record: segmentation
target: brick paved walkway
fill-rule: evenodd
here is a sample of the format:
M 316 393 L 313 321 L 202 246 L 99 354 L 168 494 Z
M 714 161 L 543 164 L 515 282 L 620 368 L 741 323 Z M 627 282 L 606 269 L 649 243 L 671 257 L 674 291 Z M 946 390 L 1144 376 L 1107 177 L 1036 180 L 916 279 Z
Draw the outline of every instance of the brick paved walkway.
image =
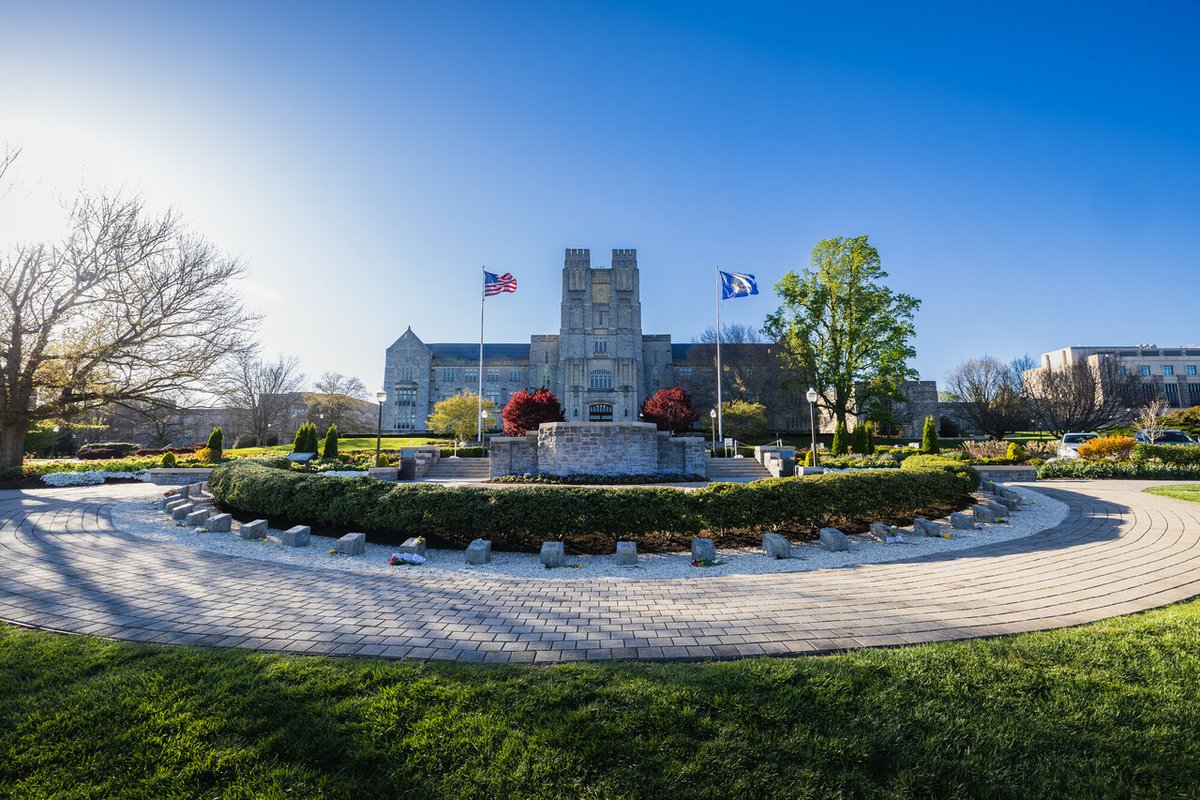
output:
M 1144 482 L 1050 482 L 1036 486 L 1071 506 L 1064 524 L 1034 537 L 910 561 L 799 573 L 682 580 L 524 582 L 476 575 L 453 581 L 414 571 L 378 576 L 289 567 L 134 539 L 112 529 L 108 511 L 115 502 L 147 494 L 141 486 L 107 486 L 32 493 L 0 492 L 0 619 L 56 630 L 147 642 L 190 643 L 303 653 L 442 659 L 475 662 L 552 662 L 583 659 L 736 657 L 764 654 L 803 654 L 866 646 L 896 645 L 1056 628 L 1143 610 L 1200 594 L 1200 505 L 1141 493 Z

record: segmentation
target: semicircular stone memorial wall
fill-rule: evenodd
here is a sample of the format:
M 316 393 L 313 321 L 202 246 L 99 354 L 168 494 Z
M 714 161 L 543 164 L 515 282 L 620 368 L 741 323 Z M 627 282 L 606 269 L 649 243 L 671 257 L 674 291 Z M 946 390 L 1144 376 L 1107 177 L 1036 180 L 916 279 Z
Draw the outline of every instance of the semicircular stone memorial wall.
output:
M 542 424 L 536 432 L 530 431 L 523 437 L 495 437 L 489 441 L 491 477 L 519 474 L 564 475 L 641 475 L 659 473 L 703 476 L 706 472 L 706 441 L 700 437 L 672 437 L 666 432 L 658 431 L 654 424 L 638 422 L 560 422 Z

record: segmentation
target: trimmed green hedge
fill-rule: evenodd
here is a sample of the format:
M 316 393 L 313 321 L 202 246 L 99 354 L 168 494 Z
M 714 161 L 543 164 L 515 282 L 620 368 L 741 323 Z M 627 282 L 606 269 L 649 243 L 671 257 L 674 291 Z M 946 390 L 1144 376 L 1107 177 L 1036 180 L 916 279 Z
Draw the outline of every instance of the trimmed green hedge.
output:
M 542 541 L 563 539 L 577 550 L 609 551 L 619 539 L 640 540 L 653 534 L 693 536 L 706 529 L 714 534 L 783 530 L 811 533 L 834 522 L 851 530 L 862 529 L 872 520 L 910 518 L 925 510 L 959 505 L 978 484 L 978 475 L 960 463 L 953 472 L 936 464 L 924 469 L 835 474 L 802 478 L 776 478 L 746 484 L 716 483 L 694 491 L 648 487 L 614 488 L 563 486 L 494 487 L 388 483 L 371 478 L 337 478 L 291 472 L 243 460 L 215 467 L 208 480 L 214 496 L 223 506 L 241 514 L 344 530 L 361 530 L 384 542 L 410 535 L 431 536 L 457 548 L 476 538 L 489 538 L 499 550 L 536 550 Z
M 1180 465 L 1151 462 L 1111 461 L 1090 461 L 1080 459 L 1069 461 L 1056 461 L 1045 464 L 1038 468 L 1038 479 L 1070 478 L 1093 479 L 1150 479 L 1173 480 L 1200 480 L 1200 465 Z
M 1200 445 L 1155 445 L 1138 443 L 1133 449 L 1130 459 L 1135 462 L 1157 462 L 1174 465 L 1200 466 Z

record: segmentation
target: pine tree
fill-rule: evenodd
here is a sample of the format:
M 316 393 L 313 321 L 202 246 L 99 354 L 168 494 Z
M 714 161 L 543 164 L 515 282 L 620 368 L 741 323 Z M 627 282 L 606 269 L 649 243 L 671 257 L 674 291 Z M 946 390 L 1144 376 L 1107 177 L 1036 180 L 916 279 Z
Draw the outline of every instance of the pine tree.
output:
M 867 440 L 865 423 L 858 423 L 852 431 L 850 438 L 850 448 L 852 452 L 859 454 L 867 454 Z
M 223 460 L 223 432 L 221 427 L 217 426 L 211 432 L 206 445 L 210 452 L 210 463 L 216 463 Z
M 338 454 L 338 440 L 339 436 L 336 424 L 331 424 L 327 430 L 324 441 L 322 455 L 324 459 L 337 458 Z
M 940 452 L 940 445 L 933 416 L 928 416 L 925 421 L 923 431 L 920 452 L 927 454 L 936 454 Z
M 838 421 L 836 425 L 831 447 L 831 454 L 835 456 L 845 455 L 847 452 L 847 432 L 845 422 Z
M 864 426 L 866 442 L 866 455 L 873 455 L 875 452 L 875 439 L 877 428 L 876 423 L 872 421 L 867 421 Z

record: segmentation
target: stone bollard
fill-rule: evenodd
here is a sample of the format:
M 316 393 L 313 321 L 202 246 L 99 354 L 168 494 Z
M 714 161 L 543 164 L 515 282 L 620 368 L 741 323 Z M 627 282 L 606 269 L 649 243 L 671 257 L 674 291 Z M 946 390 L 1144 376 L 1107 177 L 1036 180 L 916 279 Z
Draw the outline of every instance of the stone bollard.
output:
M 558 567 L 563 566 L 565 559 L 565 554 L 564 543 L 560 541 L 543 542 L 540 551 L 540 562 L 544 565 L 554 567 Z
M 239 537 L 244 540 L 266 540 L 267 520 L 255 520 L 247 523 L 241 523 L 239 526 Z
M 619 566 L 632 566 L 636 565 L 638 560 L 636 543 L 631 541 L 618 541 L 616 544 L 616 564 Z
M 929 537 L 942 537 L 944 533 L 944 528 L 940 525 L 930 520 L 923 518 L 915 518 L 913 524 L 915 533 Z
M 996 515 L 994 511 L 986 505 L 980 504 L 976 504 L 972 506 L 972 515 L 975 523 L 994 523 L 996 519 Z
M 190 502 L 185 502 L 173 506 L 171 512 L 172 520 L 181 521 L 185 520 L 187 516 L 195 510 L 194 504 Z
M 762 534 L 762 548 L 765 555 L 770 558 L 783 559 L 791 557 L 791 545 L 787 538 L 779 534 L 772 533 Z
M 707 538 L 693 538 L 691 544 L 691 551 L 692 561 L 715 561 L 717 556 L 715 546 L 712 540 Z
M 490 563 L 491 557 L 491 540 L 477 539 L 471 542 L 466 549 L 465 558 L 468 564 L 480 565 Z
M 205 529 L 211 532 L 231 532 L 232 518 L 231 514 L 226 513 L 224 514 L 218 514 L 210 516 L 204 523 Z
M 1010 511 L 1015 510 L 1020 506 L 1020 502 L 1004 496 L 997 496 L 994 501 L 1003 506 Z
M 426 553 L 426 545 L 423 537 L 408 537 L 405 541 L 399 548 L 398 552 L 403 553 L 408 553 L 418 555 L 425 557 Z
M 850 550 L 848 537 L 842 532 L 835 528 L 821 528 L 819 532 L 819 538 L 820 544 L 825 550 L 833 552 L 846 551 Z
M 195 506 L 190 500 L 178 499 L 172 499 L 165 504 L 164 509 L 168 515 L 172 515 L 175 509 L 188 505 Z
M 1023 503 L 1023 498 L 1019 493 L 1014 490 L 1001 487 L 998 493 L 1002 499 L 1003 498 L 1014 501 L 1019 504 Z
M 987 501 L 984 503 L 993 513 L 997 519 L 1008 517 L 1008 507 L 1000 503 L 993 501 Z
M 184 485 L 177 488 L 177 493 L 179 498 L 186 499 L 190 497 L 190 485 Z
M 290 547 L 305 547 L 309 545 L 311 540 L 311 530 L 309 526 L 295 526 L 282 533 L 281 540 L 283 546 Z
M 899 533 L 896 527 L 882 522 L 872 522 L 869 527 L 869 531 L 868 535 L 874 540 L 881 543 L 887 543 L 889 538 L 895 538 Z
M 344 555 L 355 556 L 364 554 L 366 541 L 365 533 L 357 532 L 352 532 L 344 535 L 337 540 L 335 547 L 337 553 Z
M 189 513 L 185 518 L 185 525 L 189 527 L 196 527 L 201 525 L 207 520 L 210 515 L 210 512 L 206 510 L 199 510 Z
M 960 512 L 952 512 L 950 516 L 951 528 L 958 530 L 969 530 L 975 527 L 973 519 L 970 515 Z

